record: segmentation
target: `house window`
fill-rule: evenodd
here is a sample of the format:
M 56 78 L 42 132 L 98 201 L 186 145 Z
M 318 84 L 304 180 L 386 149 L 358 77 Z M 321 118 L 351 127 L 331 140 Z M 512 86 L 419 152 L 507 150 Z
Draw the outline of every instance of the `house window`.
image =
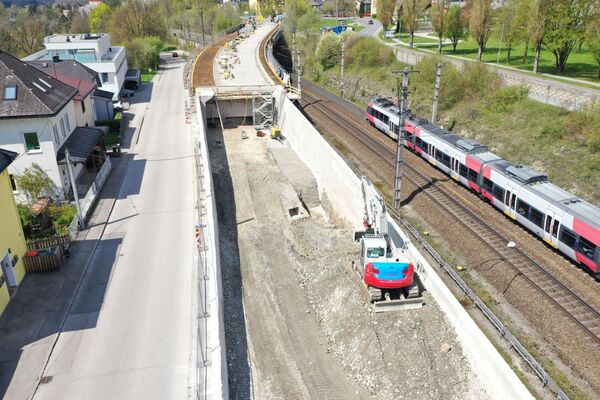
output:
M 24 137 L 27 151 L 35 150 L 39 150 L 40 146 L 38 138 L 37 133 L 33 132 L 31 133 L 24 133 Z
M 61 117 L 60 121 L 62 136 L 64 140 L 66 137 L 66 133 L 64 121 Z
M 71 134 L 69 133 L 71 132 L 70 125 L 68 115 L 69 114 L 65 114 L 64 117 L 65 122 L 67 131 L 67 133 Z
M 84 113 L 85 115 L 86 110 L 85 105 L 85 101 L 84 99 L 81 103 L 82 113 Z
M 54 125 L 52 126 L 53 130 L 53 133 L 56 144 L 60 144 L 60 139 L 58 134 L 58 130 L 56 125 Z
M 102 81 L 103 83 L 107 83 L 108 81 L 108 73 L 102 73 Z
M 9 174 L 9 177 L 11 185 L 13 192 L 16 192 L 17 190 L 16 182 L 13 175 L 11 174 Z
M 17 86 L 15 85 L 8 85 L 4 87 L 4 91 L 3 98 L 5 100 L 16 100 L 17 98 Z

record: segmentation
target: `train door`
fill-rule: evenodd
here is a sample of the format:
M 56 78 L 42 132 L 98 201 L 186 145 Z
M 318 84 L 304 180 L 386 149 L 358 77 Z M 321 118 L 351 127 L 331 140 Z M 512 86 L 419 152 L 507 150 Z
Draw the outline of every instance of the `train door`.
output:
M 544 241 L 554 247 L 558 249 L 558 237 L 559 229 L 561 221 L 561 216 L 550 210 L 548 210 L 546 214 L 546 218 L 544 222 Z
M 399 134 L 398 125 L 396 125 L 390 118 L 389 125 L 390 135 L 391 137 L 397 139 L 395 140 L 399 140 Z
M 504 205 L 505 203 L 505 208 L 504 213 L 511 217 L 511 218 L 516 219 L 516 205 L 517 195 L 512 187 L 509 185 L 506 190 L 505 194 Z
M 436 153 L 436 148 L 433 144 L 429 144 L 428 161 L 434 165 L 436 165 L 435 157 Z
M 451 170 L 451 177 L 456 180 L 459 181 L 459 168 L 460 162 L 458 159 L 454 158 L 452 158 Z

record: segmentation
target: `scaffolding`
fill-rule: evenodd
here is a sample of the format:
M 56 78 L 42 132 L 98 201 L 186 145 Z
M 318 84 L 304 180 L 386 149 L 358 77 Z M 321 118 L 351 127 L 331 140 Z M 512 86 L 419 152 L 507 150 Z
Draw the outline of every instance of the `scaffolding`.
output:
M 253 120 L 255 129 L 260 130 L 269 129 L 273 124 L 274 103 L 273 98 L 271 93 L 263 93 L 253 92 L 252 97 Z

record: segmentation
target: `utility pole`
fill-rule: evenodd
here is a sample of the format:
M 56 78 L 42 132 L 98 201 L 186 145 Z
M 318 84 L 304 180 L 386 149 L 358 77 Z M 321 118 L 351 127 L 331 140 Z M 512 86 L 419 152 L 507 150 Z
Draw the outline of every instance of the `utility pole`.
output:
M 435 87 L 433 103 L 433 108 L 432 112 L 431 123 L 435 124 L 436 123 L 438 107 L 438 102 L 440 94 L 441 80 L 441 70 L 446 65 L 442 63 L 438 63 L 437 65 L 436 63 L 437 68 L 436 75 Z
M 297 75 L 298 98 L 299 104 L 301 100 L 301 80 L 302 76 L 301 63 L 301 52 L 296 52 L 297 58 L 297 67 L 296 71 Z
M 67 169 L 73 192 L 76 205 L 77 213 L 79 221 L 79 225 L 81 229 L 85 229 L 85 223 L 81 209 L 75 180 L 71 162 L 70 158 L 70 154 L 68 148 L 65 149 L 65 154 Z
M 342 98 L 344 98 L 344 57 L 345 45 L 345 41 L 342 41 L 341 52 L 341 72 L 340 77 L 341 75 L 340 84 L 340 93 Z
M 397 144 L 395 177 L 394 200 L 394 207 L 399 211 L 401 203 L 400 199 L 401 193 L 401 183 L 403 158 L 404 122 L 406 115 L 405 111 L 408 107 L 408 94 L 409 74 L 420 71 L 413 71 L 405 67 L 403 71 L 394 71 L 397 77 L 398 91 L 399 122 Z M 400 83 L 400 75 L 403 75 L 402 83 Z
M 297 53 L 296 46 L 296 29 L 294 28 L 292 28 L 292 54 L 296 55 L 295 54 Z M 296 69 L 294 57 L 292 57 L 292 72 L 296 72 Z
M 201 21 L 202 37 L 202 38 L 203 45 L 205 45 L 205 32 L 203 13 L 204 15 L 204 10 L 202 7 L 200 10 Z

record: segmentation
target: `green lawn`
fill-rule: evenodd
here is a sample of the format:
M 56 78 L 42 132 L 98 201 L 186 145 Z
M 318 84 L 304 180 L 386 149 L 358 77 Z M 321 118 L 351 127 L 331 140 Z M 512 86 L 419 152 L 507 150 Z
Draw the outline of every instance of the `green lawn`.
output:
M 111 129 L 106 135 L 104 139 L 105 143 L 105 147 L 108 148 L 113 145 L 119 144 L 121 140 L 120 134 L 118 131 L 114 130 Z
M 600 82 L 598 79 L 598 65 L 592 55 L 588 53 L 585 45 L 579 53 L 577 48 L 573 50 L 568 60 L 564 74 L 559 74 L 562 76 L 587 80 L 595 82 Z M 506 43 L 503 43 L 500 55 L 500 63 L 506 65 L 532 72 L 535 54 L 534 49 L 530 48 L 528 54 L 527 59 L 524 60 L 524 54 L 525 46 L 522 42 L 512 49 L 511 54 L 511 61 L 509 65 L 507 62 L 507 54 Z M 459 43 L 455 53 L 452 49 L 451 43 L 443 45 L 443 52 L 449 55 L 453 55 L 475 59 L 477 58 L 477 45 L 473 39 L 469 39 Z M 548 50 L 543 48 L 540 58 L 540 62 L 539 73 L 557 74 L 554 55 Z M 498 38 L 491 38 L 488 42 L 483 57 L 483 61 L 496 63 L 498 55 L 499 43 Z M 433 50 L 437 49 L 436 41 L 429 43 L 418 41 L 415 37 L 415 43 L 419 43 L 418 47 Z M 425 41 L 427 39 L 418 38 Z
M 155 74 L 156 76 L 157 71 L 153 69 L 149 69 L 147 70 L 143 70 L 141 74 L 142 81 L 143 83 L 147 83 L 151 82 L 151 81 Z
M 438 41 L 435 39 L 419 37 L 420 36 L 414 36 L 413 40 L 414 44 L 417 44 L 419 48 L 420 47 L 429 47 L 433 46 L 433 47 L 437 48 Z M 401 40 L 407 43 L 409 42 L 410 38 L 408 33 L 402 32 L 398 34 L 397 33 L 396 37 Z M 424 45 L 432 45 L 430 46 L 422 46 Z

